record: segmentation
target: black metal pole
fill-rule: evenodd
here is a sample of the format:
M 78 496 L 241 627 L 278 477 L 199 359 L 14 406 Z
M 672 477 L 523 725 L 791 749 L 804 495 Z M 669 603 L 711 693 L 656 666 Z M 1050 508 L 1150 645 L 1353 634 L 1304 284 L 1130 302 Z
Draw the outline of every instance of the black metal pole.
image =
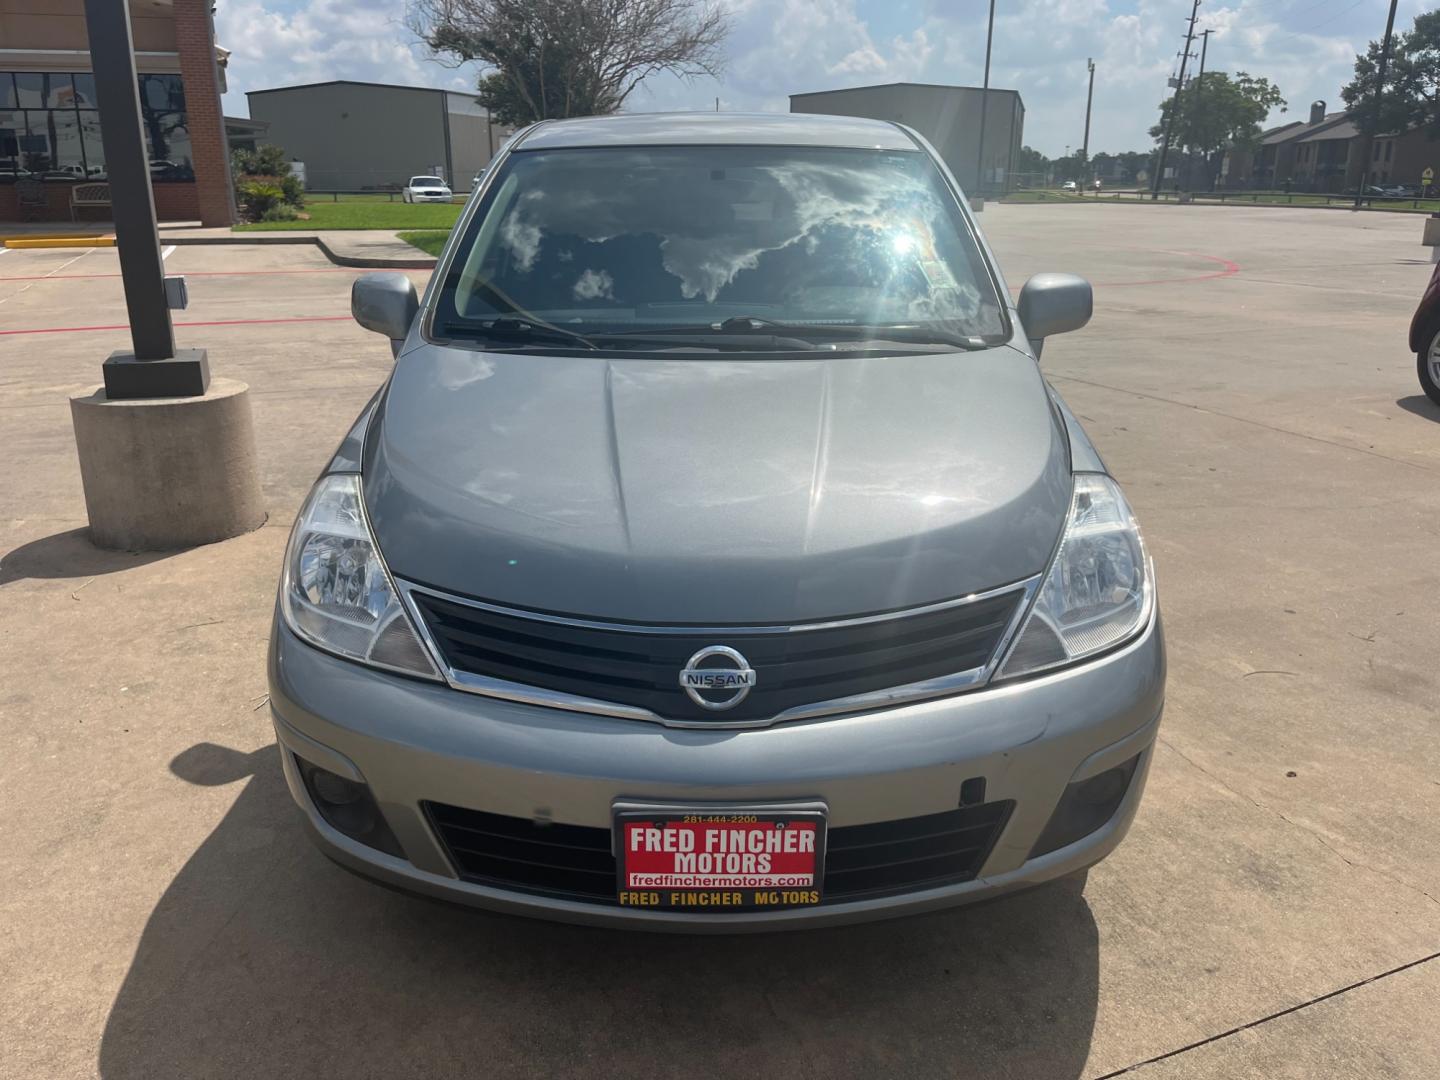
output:
M 1360 169 L 1354 205 L 1355 210 L 1361 208 L 1366 186 L 1370 172 L 1370 158 L 1372 151 L 1374 131 L 1379 122 L 1385 82 L 1392 43 L 1393 27 L 1398 0 L 1391 0 L 1380 57 L 1377 67 L 1377 80 L 1372 106 L 1371 122 L 1362 133 L 1360 144 Z
M 1152 200 L 1158 199 L 1158 194 L 1163 178 L 1173 127 L 1179 108 L 1184 85 L 1184 76 L 1193 40 L 1195 23 L 1197 19 L 1200 0 L 1193 0 L 1192 13 L 1190 17 L 1175 93 L 1164 127 L 1160 154 L 1152 187 Z
M 144 138 L 129 11 L 126 0 L 85 0 L 85 10 L 107 176 L 110 189 L 117 247 L 135 358 L 142 361 L 164 360 L 175 356 L 174 336 L 165 292 L 164 275 L 149 173 L 149 161 Z
M 990 0 L 982 93 L 981 113 L 979 127 L 979 137 L 977 155 L 975 193 L 983 198 L 982 182 L 984 173 L 984 156 L 986 123 L 988 107 L 988 91 L 990 74 L 995 10 L 995 0 Z

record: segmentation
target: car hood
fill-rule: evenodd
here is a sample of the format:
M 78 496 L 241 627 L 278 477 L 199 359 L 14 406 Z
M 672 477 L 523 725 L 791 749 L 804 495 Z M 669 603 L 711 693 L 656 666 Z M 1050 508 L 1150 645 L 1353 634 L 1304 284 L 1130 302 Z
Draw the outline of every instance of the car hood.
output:
M 1035 575 L 1046 566 L 1067 513 L 1071 484 L 1067 445 L 1035 362 L 1007 346 L 974 353 L 771 361 L 703 358 L 627 359 L 491 353 L 427 345 L 402 356 L 367 436 L 363 471 L 366 505 L 381 551 L 397 577 L 503 604 L 610 620 L 699 624 L 788 623 L 910 607 L 980 591 Z

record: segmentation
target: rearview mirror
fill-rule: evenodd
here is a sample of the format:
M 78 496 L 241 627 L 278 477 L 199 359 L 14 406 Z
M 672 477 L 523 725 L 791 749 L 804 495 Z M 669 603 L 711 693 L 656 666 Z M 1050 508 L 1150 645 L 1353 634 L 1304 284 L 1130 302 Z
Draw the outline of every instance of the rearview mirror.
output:
M 1093 312 L 1093 295 L 1090 283 L 1079 276 L 1063 273 L 1042 273 L 1031 277 L 1022 288 L 1017 305 L 1018 315 L 1037 357 L 1041 351 L 1044 339 L 1052 335 L 1076 330 L 1087 324 Z
M 413 282 L 404 274 L 393 272 L 379 272 L 361 275 L 352 283 L 351 304 L 353 316 L 362 327 L 384 335 L 392 341 L 392 351 L 397 352 L 407 334 L 420 307 Z

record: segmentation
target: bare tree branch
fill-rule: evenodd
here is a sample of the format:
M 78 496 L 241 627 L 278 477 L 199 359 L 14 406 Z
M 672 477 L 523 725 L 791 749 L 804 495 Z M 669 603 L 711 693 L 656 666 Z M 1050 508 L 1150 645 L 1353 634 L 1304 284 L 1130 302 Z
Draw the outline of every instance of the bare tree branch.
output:
M 642 80 L 663 71 L 683 78 L 718 77 L 724 66 L 723 45 L 729 29 L 726 14 L 711 0 L 409 0 L 406 25 L 437 57 L 456 64 L 477 60 L 488 70 L 479 82 L 480 97 L 503 122 L 519 124 L 545 118 L 611 113 L 618 110 Z

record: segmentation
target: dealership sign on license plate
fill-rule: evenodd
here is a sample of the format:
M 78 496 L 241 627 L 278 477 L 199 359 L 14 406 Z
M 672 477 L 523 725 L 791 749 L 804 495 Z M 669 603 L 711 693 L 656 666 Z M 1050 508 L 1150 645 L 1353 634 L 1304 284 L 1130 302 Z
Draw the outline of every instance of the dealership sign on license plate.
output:
M 817 812 L 770 813 L 730 813 L 627 811 L 616 814 L 618 898 L 622 906 L 696 910 L 771 909 L 819 904 L 821 897 L 825 831 L 824 815 Z

